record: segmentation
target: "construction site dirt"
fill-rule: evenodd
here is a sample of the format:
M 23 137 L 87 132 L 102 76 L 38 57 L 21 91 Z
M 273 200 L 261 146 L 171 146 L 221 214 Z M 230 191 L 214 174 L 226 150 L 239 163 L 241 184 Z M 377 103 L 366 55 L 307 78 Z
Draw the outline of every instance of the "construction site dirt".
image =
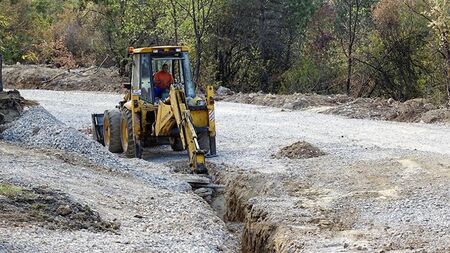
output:
M 39 189 L 45 186 L 51 192 L 61 194 L 62 198 L 89 208 L 98 215 L 100 222 L 111 222 L 113 229 L 102 230 L 49 228 L 45 223 L 11 223 L 6 216 L 1 216 L 0 249 L 13 252 L 44 252 L 48 251 L 81 252 L 103 251 L 114 252 L 315 252 L 446 252 L 450 250 L 450 217 L 448 211 L 450 200 L 450 129 L 444 124 L 407 123 L 348 118 L 320 113 L 314 110 L 324 105 L 312 106 L 305 110 L 300 110 L 225 102 L 216 102 L 217 138 L 218 156 L 207 160 L 211 183 L 225 188 L 210 192 L 192 189 L 184 180 L 188 177 L 197 177 L 182 168 L 187 156 L 184 152 L 174 152 L 165 146 L 145 151 L 144 160 L 123 158 L 108 152 L 88 137 L 92 112 L 108 109 L 122 98 L 118 93 L 71 91 L 21 90 L 21 95 L 26 99 L 39 101 L 40 106 L 26 108 L 20 119 L 13 122 L 2 134 L 4 139 L 0 144 L 0 172 L 1 184 L 7 186 L 0 194 L 2 200 L 15 189 Z M 50 136 L 45 132 L 47 127 L 59 133 Z M 59 215 L 67 212 L 62 204 Z

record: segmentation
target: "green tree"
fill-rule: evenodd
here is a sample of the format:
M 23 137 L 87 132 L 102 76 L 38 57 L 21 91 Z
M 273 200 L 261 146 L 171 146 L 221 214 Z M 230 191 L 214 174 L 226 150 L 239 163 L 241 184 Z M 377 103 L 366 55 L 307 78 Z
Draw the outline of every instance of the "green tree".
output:
M 337 16 L 337 24 L 336 28 L 337 32 L 336 35 L 338 36 L 342 46 L 342 50 L 347 60 L 347 77 L 345 89 L 347 94 L 351 94 L 352 79 L 354 64 L 355 63 L 354 56 L 355 50 L 357 50 L 358 44 L 362 37 L 364 37 L 363 31 L 364 27 L 368 25 L 367 23 L 370 18 L 370 9 L 375 0 L 334 0 Z
M 436 1 L 424 0 L 418 1 L 404 0 L 404 4 L 413 12 L 426 20 L 433 31 L 435 38 L 433 42 L 438 45 L 435 48 L 444 60 L 443 71 L 445 78 L 444 86 L 445 86 L 447 105 L 450 106 L 450 2 L 447 0 L 434 0 Z

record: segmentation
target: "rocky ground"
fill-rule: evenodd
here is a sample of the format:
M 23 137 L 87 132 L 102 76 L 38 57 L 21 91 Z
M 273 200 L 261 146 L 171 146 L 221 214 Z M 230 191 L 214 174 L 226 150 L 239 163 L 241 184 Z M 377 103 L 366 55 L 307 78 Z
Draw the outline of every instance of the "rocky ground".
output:
M 206 201 L 192 191 L 189 185 L 171 174 L 172 170 L 163 164 L 148 162 L 136 159 L 123 159 L 106 151 L 106 149 L 79 131 L 65 124 L 62 120 L 78 116 L 76 111 L 59 120 L 39 106 L 27 108 L 20 118 L 8 125 L 7 129 L 3 131 L 0 145 L 0 252 L 236 252 L 237 242 L 227 230 L 223 221 L 219 219 Z M 59 102 L 60 109 L 66 107 Z
M 226 225 L 212 217 L 202 227 L 196 213 L 212 215 L 212 210 L 198 197 L 176 186 L 184 184 L 160 183 L 177 181 L 178 165 L 188 160 L 184 152 L 173 153 L 166 147 L 146 150 L 146 161 L 125 171 L 119 170 L 92 169 L 93 159 L 74 159 L 83 163 L 70 170 L 59 163 L 33 169 L 24 161 L 38 164 L 43 158 L 31 158 L 36 154 L 25 151 L 10 151 L 11 159 L 0 159 L 8 165 L 14 158 L 21 163 L 14 169 L 4 165 L 0 171 L 9 184 L 20 178 L 21 185 L 33 182 L 51 185 L 54 190 L 62 189 L 73 197 L 76 202 L 89 204 L 106 221 L 119 220 L 125 238 L 135 238 L 127 249 L 142 249 L 146 244 L 166 245 L 173 231 L 180 234 L 179 238 L 189 238 L 184 227 L 193 226 L 200 236 L 203 232 L 210 233 L 202 242 L 202 251 L 216 251 L 215 245 L 229 246 L 225 226 L 233 233 L 242 236 L 241 251 L 246 252 L 446 252 L 450 251 L 449 181 L 450 161 L 450 129 L 445 125 L 375 121 L 364 119 L 353 119 L 318 113 L 311 110 L 297 110 L 222 102 L 218 102 L 216 116 L 218 131 L 218 157 L 209 159 L 209 167 L 219 183 L 226 185 L 225 194 L 211 201 L 217 214 L 225 219 Z M 115 104 L 121 96 L 113 94 L 81 92 L 56 92 L 30 90 L 21 92 L 25 98 L 37 100 L 62 122 L 76 129 L 82 129 L 90 124 L 90 111 L 101 111 Z M 147 231 L 137 222 L 146 219 L 135 218 L 136 214 L 146 217 L 159 214 L 169 225 L 149 220 L 146 228 L 150 230 L 156 224 L 166 237 L 158 237 L 149 243 L 150 234 L 136 235 L 135 231 Z M 36 235 L 35 230 L 6 227 L 0 234 L 7 234 L 4 245 L 14 241 L 18 245 Z M 76 233 L 74 246 L 91 235 L 85 230 Z M 277 157 L 288 146 L 287 154 L 300 153 L 295 159 Z M 321 156 L 309 158 L 300 154 L 319 151 Z M 187 250 L 194 246 L 189 239 L 183 239 L 182 244 Z M 197 212 L 190 210 L 182 219 L 177 210 L 183 210 L 199 208 Z M 117 249 L 100 242 L 97 249 Z M 158 201 L 148 208 L 151 201 L 140 196 L 151 196 Z M 99 172 L 105 178 L 98 183 L 98 177 L 90 174 Z M 108 234 L 105 241 L 110 242 L 116 240 Z M 156 175 L 164 180 L 148 180 Z M 135 210 L 143 210 L 151 215 L 143 215 Z M 74 183 L 79 180 L 89 182 L 82 185 Z M 39 236 L 34 242 L 47 241 Z M 61 155 L 63 161 L 75 163 Z M 163 216 L 173 212 L 175 217 Z M 19 159 L 23 153 L 27 154 L 24 159 Z M 115 209 L 116 204 L 125 209 Z M 40 228 L 39 232 L 51 233 Z M 8 145 L 2 152 L 11 149 Z M 147 233 L 157 233 L 153 229 Z
M 352 98 L 345 95 L 329 95 L 305 94 L 279 95 L 259 93 L 251 93 L 247 94 L 241 93 L 235 93 L 221 86 L 218 90 L 218 99 L 229 102 L 242 103 L 269 106 L 282 108 L 286 110 L 309 110 L 321 113 L 339 115 L 351 118 L 383 120 L 405 122 L 443 123 L 450 124 L 450 109 L 436 106 L 425 99 L 413 99 L 402 103 L 392 99 L 370 98 Z
M 115 230 L 93 230 L 93 229 L 52 226 L 52 222 L 47 219 L 39 223 L 29 222 L 18 224 L 13 222 L 6 216 L 0 216 L 0 251 L 5 252 L 235 252 L 233 244 L 223 222 L 217 217 L 205 201 L 190 191 L 180 191 L 179 188 L 186 188 L 185 183 L 167 178 L 170 184 L 178 187 L 169 188 L 125 173 L 113 172 L 97 166 L 84 163 L 82 158 L 78 158 L 71 153 L 69 162 L 61 151 L 61 158 L 54 155 L 56 151 L 22 147 L 0 142 L 0 177 L 3 184 L 11 184 L 17 187 L 36 188 L 44 188 L 54 194 L 63 193 L 70 199 L 70 203 L 77 203 L 97 213 L 101 220 L 114 223 Z M 153 164 L 147 164 L 146 169 L 148 176 L 152 176 L 151 172 L 162 168 Z M 69 204 L 69 209 L 56 214 L 53 218 L 63 219 L 66 212 L 75 212 Z M 23 219 L 30 216 L 28 212 L 16 215 Z M 42 207 L 37 206 L 30 208 L 37 209 Z M 5 197 L 2 192 L 0 199 Z

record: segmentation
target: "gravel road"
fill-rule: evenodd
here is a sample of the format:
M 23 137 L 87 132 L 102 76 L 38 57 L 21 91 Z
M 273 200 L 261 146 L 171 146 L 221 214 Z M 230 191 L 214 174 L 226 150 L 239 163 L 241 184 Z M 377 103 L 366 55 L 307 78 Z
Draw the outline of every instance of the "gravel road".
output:
M 56 93 L 40 92 L 33 92 L 40 97 L 34 98 L 50 109 L 54 116 L 40 106 L 29 109 L 2 134 L 5 141 L 0 141 L 0 210 L 5 207 L 4 183 L 26 188 L 44 188 L 56 194 L 65 193 L 75 202 L 94 210 L 99 213 L 102 219 L 120 224 L 120 229 L 117 233 L 109 232 L 94 232 L 83 230 L 47 229 L 32 223 L 20 223 L 20 219 L 10 221 L 7 214 L 0 214 L 0 252 L 236 252 L 236 241 L 227 230 L 224 222 L 217 217 L 209 205 L 200 197 L 193 193 L 187 183 L 172 177 L 170 168 L 164 164 L 144 161 L 137 159 L 124 159 L 108 152 L 105 148 L 77 130 L 89 125 L 91 109 L 83 109 L 92 98 L 86 93 L 74 92 L 85 99 L 79 103 L 63 102 L 74 100 L 65 92 Z M 31 204 L 33 216 L 39 215 L 39 206 Z M 111 98 L 119 100 L 119 96 L 108 94 Z M 103 101 L 105 109 L 113 106 Z M 53 217 L 42 216 L 50 223 Z
M 275 160 L 269 157 L 281 147 L 288 145 L 298 140 L 304 140 L 319 146 L 326 152 L 336 154 L 343 157 L 356 157 L 360 160 L 360 151 L 384 149 L 390 157 L 390 150 L 397 152 L 420 151 L 431 152 L 450 155 L 450 127 L 443 125 L 424 124 L 416 123 L 412 124 L 393 122 L 358 119 L 350 119 L 338 116 L 321 114 L 307 111 L 285 111 L 277 108 L 222 102 L 217 102 L 216 111 L 220 156 L 213 160 L 247 168 L 258 168 L 264 170 L 281 170 L 285 168 L 283 161 Z M 36 100 L 59 120 L 76 129 L 90 128 L 91 122 L 90 113 L 101 112 L 114 106 L 121 100 L 122 95 L 109 93 L 52 91 L 40 90 L 20 90 L 21 94 L 26 98 Z M 367 158 L 376 158 L 384 154 L 364 152 Z
M 444 252 L 450 250 L 450 217 L 448 211 L 450 207 L 450 129 L 444 125 L 417 124 L 351 119 L 337 116 L 320 114 L 310 111 L 287 111 L 275 108 L 222 102 L 217 102 L 216 115 L 218 134 L 218 157 L 210 159 L 223 170 L 218 172 L 246 187 L 246 192 L 239 194 L 241 200 L 252 205 L 246 219 L 243 247 L 252 250 L 257 250 L 254 235 L 262 235 L 258 221 L 276 227 L 266 239 L 266 244 L 272 246 L 268 250 L 283 252 L 302 249 L 308 252 L 349 252 L 363 249 L 375 252 L 394 250 L 409 252 L 420 250 L 427 252 Z M 33 90 L 21 90 L 25 98 L 37 100 L 61 121 L 77 129 L 90 127 L 90 113 L 103 111 L 117 104 L 121 97 L 115 94 L 86 92 L 64 92 Z M 306 141 L 318 147 L 328 155 L 315 158 L 295 160 L 287 159 L 275 159 L 271 156 L 281 148 L 298 141 Z M 163 164 L 174 159 L 187 159 L 183 153 L 172 153 L 168 157 L 169 148 L 155 150 L 150 160 L 156 164 Z M 254 213 L 265 213 L 263 219 Z

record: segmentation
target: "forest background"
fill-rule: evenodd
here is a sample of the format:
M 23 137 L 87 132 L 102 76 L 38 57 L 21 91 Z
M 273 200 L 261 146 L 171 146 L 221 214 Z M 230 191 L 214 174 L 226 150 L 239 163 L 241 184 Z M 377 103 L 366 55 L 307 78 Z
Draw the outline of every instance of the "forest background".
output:
M 344 93 L 357 97 L 387 97 L 402 101 L 419 97 L 427 98 L 435 104 L 448 105 L 450 100 L 450 3 L 446 0 L 107 0 L 0 0 L 0 52 L 7 64 L 50 64 L 55 67 L 72 68 L 100 65 L 107 67 L 117 66 L 121 74 L 126 75 L 128 61 L 127 48 L 154 45 L 182 44 L 190 47 L 195 80 L 199 85 L 212 84 L 243 92 L 261 91 L 269 93 L 291 94 L 296 92 L 325 94 Z

